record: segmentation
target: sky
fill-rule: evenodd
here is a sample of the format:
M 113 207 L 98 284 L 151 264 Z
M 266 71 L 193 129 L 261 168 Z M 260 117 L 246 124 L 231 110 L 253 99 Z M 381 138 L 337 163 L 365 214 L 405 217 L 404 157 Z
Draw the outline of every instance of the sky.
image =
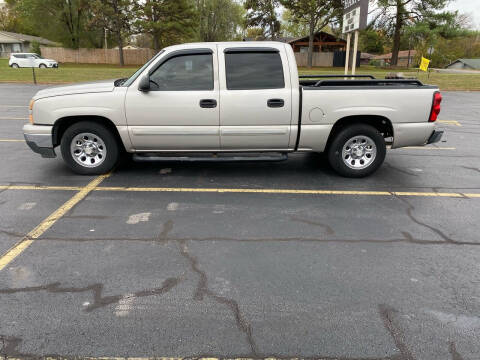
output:
M 474 27 L 480 30 L 480 0 L 455 0 L 457 1 L 452 1 L 448 7 L 449 10 L 459 10 L 460 13 L 465 13 L 471 15 Z

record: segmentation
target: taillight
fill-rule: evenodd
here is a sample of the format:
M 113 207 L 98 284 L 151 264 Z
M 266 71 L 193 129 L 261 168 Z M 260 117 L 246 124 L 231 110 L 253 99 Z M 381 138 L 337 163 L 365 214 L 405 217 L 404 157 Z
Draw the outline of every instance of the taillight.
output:
M 440 92 L 435 92 L 434 95 L 432 107 L 429 119 L 429 122 L 434 122 L 436 121 L 441 109 L 441 106 L 442 96 Z

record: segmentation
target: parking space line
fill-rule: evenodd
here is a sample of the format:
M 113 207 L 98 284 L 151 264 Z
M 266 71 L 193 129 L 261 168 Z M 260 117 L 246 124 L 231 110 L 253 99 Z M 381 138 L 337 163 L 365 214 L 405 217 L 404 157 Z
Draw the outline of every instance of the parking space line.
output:
M 437 120 L 437 122 L 445 124 L 457 126 L 462 127 L 462 126 L 459 121 L 453 120 Z
M 25 142 L 25 140 L 21 139 L 0 139 L 0 142 Z
M 38 238 L 61 218 L 76 205 L 95 189 L 103 181 L 110 176 L 110 173 L 98 177 L 92 181 L 86 186 L 84 187 L 71 198 L 44 220 L 35 228 L 16 244 L 0 257 L 0 271 L 2 270 L 25 250 Z
M 84 187 L 64 186 L 57 186 L 25 185 L 0 185 L 0 190 L 44 190 L 65 191 L 81 191 Z
M 204 193 L 253 193 L 276 194 L 295 194 L 318 195 L 342 195 L 365 196 L 396 196 L 435 197 L 443 197 L 462 198 L 468 195 L 466 194 L 451 192 L 409 192 L 375 191 L 360 191 L 338 190 L 307 190 L 285 189 L 246 189 L 224 188 L 170 188 L 148 187 L 99 187 L 94 190 L 97 191 L 126 192 L 181 192 Z M 474 194 L 468 194 L 473 196 L 468 196 L 474 198 L 478 197 Z
M 309 195 L 340 195 L 363 196 L 388 196 L 411 197 L 429 197 L 452 198 L 480 198 L 480 193 L 441 192 L 419 192 L 397 191 L 366 191 L 344 190 L 285 189 L 248 189 L 226 188 L 175 188 L 153 187 L 118 187 L 104 186 L 94 188 L 89 191 L 100 192 L 152 192 L 165 193 L 169 192 L 200 193 L 237 193 L 256 194 L 260 193 L 264 194 Z M 0 185 L 0 190 L 51 191 L 83 191 L 85 187 L 67 186 L 46 186 L 24 185 Z
M 0 117 L 0 120 L 29 120 L 29 118 L 27 117 Z
M 456 148 L 454 147 L 444 147 L 426 146 L 408 146 L 410 147 L 400 148 L 398 149 L 407 149 L 424 150 L 456 150 Z

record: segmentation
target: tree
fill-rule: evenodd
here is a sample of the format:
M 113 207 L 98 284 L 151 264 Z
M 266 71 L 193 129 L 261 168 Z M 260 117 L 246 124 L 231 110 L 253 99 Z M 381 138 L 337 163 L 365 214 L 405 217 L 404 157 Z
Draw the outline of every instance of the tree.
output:
M 341 0 L 281 0 L 282 5 L 287 9 L 290 10 L 293 15 L 295 20 L 299 23 L 303 22 L 308 24 L 309 43 L 308 54 L 308 67 L 311 68 L 313 61 L 313 43 L 315 34 L 327 25 L 337 16 L 342 12 L 343 6 Z
M 361 50 L 368 53 L 377 54 L 383 54 L 384 52 L 385 41 L 385 37 L 384 33 L 380 30 L 367 29 L 361 32 L 360 35 L 359 45 Z
M 386 27 L 390 28 L 393 35 L 393 43 L 391 65 L 397 65 L 398 61 L 398 54 L 400 49 L 402 33 L 406 26 L 425 21 L 434 20 L 444 16 L 450 17 L 452 13 L 445 12 L 441 13 L 435 12 L 444 9 L 449 0 L 377 0 L 378 12 L 376 19 L 379 23 L 381 27 Z
M 95 26 L 99 26 L 111 32 L 114 36 L 119 49 L 119 54 L 120 66 L 124 66 L 124 55 L 123 51 L 124 37 L 131 33 L 131 20 L 133 8 L 133 0 L 90 0 L 90 7 L 92 15 L 92 24 Z
M 309 31 L 309 27 L 308 22 L 303 19 L 296 19 L 291 10 L 285 9 L 282 15 L 282 30 L 285 36 L 300 37 L 308 35 Z
M 7 0 L 8 18 L 9 19 L 8 26 L 9 31 L 41 36 L 60 43 L 65 47 L 74 48 L 78 48 L 82 46 L 96 46 L 102 43 L 103 32 L 93 28 L 89 29 L 87 27 L 91 14 L 90 9 L 90 0 Z
M 134 11 L 136 19 L 134 25 L 137 32 L 147 34 L 151 36 L 153 43 L 153 47 L 157 52 L 163 46 L 167 46 L 180 41 L 187 37 L 191 37 L 194 30 L 194 26 L 195 10 L 190 0 L 145 0 L 145 2 L 136 2 L 134 5 Z
M 199 20 L 198 29 L 198 36 L 200 41 L 219 41 L 232 40 L 236 38 L 239 30 L 244 24 L 244 10 L 242 6 L 233 0 L 196 0 L 197 11 Z
M 276 11 L 279 4 L 280 4 L 280 0 L 246 0 L 244 6 L 247 11 L 246 18 L 246 27 L 259 27 L 263 29 L 265 37 L 274 40 L 279 37 L 281 30 L 281 24 L 278 19 Z

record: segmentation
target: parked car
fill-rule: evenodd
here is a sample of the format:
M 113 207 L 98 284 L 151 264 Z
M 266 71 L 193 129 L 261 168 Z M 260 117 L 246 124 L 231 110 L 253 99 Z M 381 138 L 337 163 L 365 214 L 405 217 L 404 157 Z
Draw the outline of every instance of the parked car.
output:
M 29 68 L 33 67 L 46 68 L 58 68 L 58 62 L 54 60 L 50 59 L 46 59 L 34 53 L 11 53 L 9 61 L 9 66 L 13 68 L 25 68 L 25 67 Z
M 100 174 L 111 170 L 125 153 L 133 153 L 136 160 L 210 160 L 215 161 L 284 159 L 292 152 L 326 152 L 331 165 L 339 174 L 349 177 L 364 177 L 376 171 L 384 161 L 388 144 L 393 148 L 424 145 L 440 141 L 443 133 L 435 129 L 435 122 L 440 111 L 441 96 L 437 87 L 423 84 L 417 80 L 376 79 L 344 80 L 325 79 L 321 76 L 299 77 L 293 49 L 287 44 L 276 42 L 232 42 L 228 43 L 200 43 L 172 46 L 163 50 L 128 79 L 57 87 L 39 91 L 30 102 L 30 123 L 23 128 L 26 141 L 32 150 L 46 157 L 56 157 L 54 147 L 60 146 L 63 159 L 78 174 Z

